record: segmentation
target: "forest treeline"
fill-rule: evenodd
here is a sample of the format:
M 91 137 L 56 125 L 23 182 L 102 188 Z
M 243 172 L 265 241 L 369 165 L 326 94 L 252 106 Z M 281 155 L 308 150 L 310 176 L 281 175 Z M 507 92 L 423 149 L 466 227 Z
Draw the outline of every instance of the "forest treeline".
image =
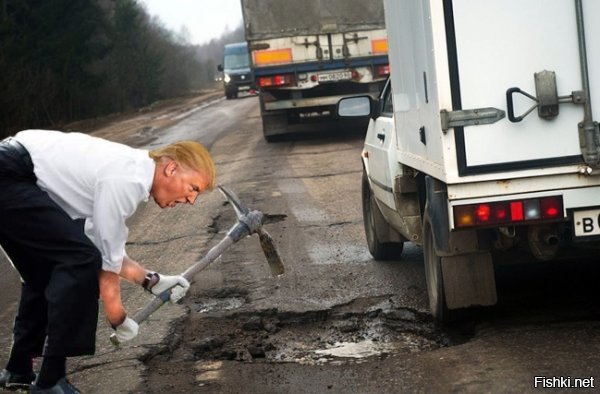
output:
M 224 44 L 243 40 L 243 31 L 241 26 L 204 45 L 191 45 L 183 32 L 174 32 L 166 28 L 159 19 L 152 18 L 143 5 L 135 0 L 0 0 L 0 138 L 26 128 L 58 128 L 68 122 L 139 108 L 159 100 L 176 97 L 213 85 L 216 69 L 222 57 Z

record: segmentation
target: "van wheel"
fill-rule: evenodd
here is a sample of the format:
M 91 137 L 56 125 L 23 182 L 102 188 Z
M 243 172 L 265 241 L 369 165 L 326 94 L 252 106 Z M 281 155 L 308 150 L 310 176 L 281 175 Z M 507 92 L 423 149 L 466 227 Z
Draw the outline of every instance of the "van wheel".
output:
M 374 196 L 368 181 L 368 176 L 363 168 L 362 187 L 362 202 L 364 226 L 369 251 L 376 260 L 387 260 L 400 258 L 403 248 L 404 243 L 386 242 L 381 242 L 382 228 L 389 228 L 389 224 L 385 220 L 375 201 Z
M 433 232 L 430 221 L 425 214 L 423 232 L 423 244 L 424 264 L 427 286 L 430 308 L 431 313 L 435 320 L 442 324 L 446 324 L 451 322 L 451 311 L 447 308 L 442 273 L 442 264 L 441 257 L 437 255 L 435 248 Z

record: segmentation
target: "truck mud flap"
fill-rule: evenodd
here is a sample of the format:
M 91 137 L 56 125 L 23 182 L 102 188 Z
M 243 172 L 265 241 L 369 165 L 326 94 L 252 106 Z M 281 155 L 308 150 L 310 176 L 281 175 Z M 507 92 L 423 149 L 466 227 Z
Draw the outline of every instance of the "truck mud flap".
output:
M 424 252 L 425 264 L 430 266 L 426 268 L 426 275 L 432 275 L 432 278 L 427 278 L 430 296 L 432 292 L 437 292 L 432 310 L 437 319 L 444 319 L 448 316 L 448 312 L 441 312 L 447 309 L 458 309 L 473 306 L 488 306 L 497 303 L 497 297 L 493 263 L 490 251 L 480 245 L 477 231 L 469 231 L 451 232 L 448 217 L 447 190 L 445 184 L 427 175 L 425 181 L 427 201 L 425 207 L 424 224 L 423 229 L 432 234 L 423 234 L 424 241 L 428 237 L 433 237 L 433 248 L 425 248 Z M 435 305 L 440 302 L 446 305 Z M 439 265 L 433 263 L 437 260 Z
M 453 309 L 466 308 L 472 306 L 488 306 L 496 304 L 497 298 L 494 268 L 491 255 L 488 251 L 484 253 L 473 253 L 466 255 L 442 257 L 441 262 L 446 304 L 449 309 Z

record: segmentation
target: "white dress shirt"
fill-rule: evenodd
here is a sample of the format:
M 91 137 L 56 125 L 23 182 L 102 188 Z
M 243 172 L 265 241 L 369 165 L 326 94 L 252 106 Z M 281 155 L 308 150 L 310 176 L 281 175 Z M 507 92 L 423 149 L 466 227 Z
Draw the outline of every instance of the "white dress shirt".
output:
M 155 164 L 146 151 L 137 149 L 84 134 L 44 130 L 25 130 L 16 134 L 15 139 L 23 145 L 31 155 L 38 186 L 48 194 L 72 219 L 85 219 L 85 233 L 101 252 L 103 260 L 103 270 L 119 273 L 125 256 L 125 245 L 128 235 L 128 229 L 125 222 L 135 211 L 139 203 L 148 199 L 153 180 Z

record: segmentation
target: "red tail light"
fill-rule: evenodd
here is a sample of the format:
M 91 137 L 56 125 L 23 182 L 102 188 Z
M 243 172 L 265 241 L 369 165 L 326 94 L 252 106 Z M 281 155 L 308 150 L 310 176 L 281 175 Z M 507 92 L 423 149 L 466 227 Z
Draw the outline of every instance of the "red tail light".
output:
M 381 65 L 383 66 L 379 66 L 376 68 L 376 72 L 379 77 L 386 76 L 390 74 L 390 69 L 389 65 Z
M 550 197 L 548 198 L 542 198 L 540 201 L 542 216 L 546 218 L 558 218 L 563 216 L 563 211 L 562 200 L 555 198 Z
M 259 77 L 258 82 L 260 87 L 279 86 L 288 86 L 293 84 L 294 78 L 292 74 L 285 74 L 283 75 L 279 75 L 264 77 Z
M 560 219 L 564 217 L 562 196 L 548 197 L 529 199 L 483 203 L 462 205 L 458 205 L 453 208 L 455 227 L 462 228 L 475 226 L 498 225 L 510 225 L 526 223 L 529 221 Z
M 480 204 L 480 205 L 476 207 L 476 212 L 475 210 L 477 221 L 480 222 L 489 222 L 491 210 L 489 204 Z
M 523 212 L 523 202 L 521 201 L 514 201 L 510 203 L 511 220 L 520 221 L 524 219 Z

